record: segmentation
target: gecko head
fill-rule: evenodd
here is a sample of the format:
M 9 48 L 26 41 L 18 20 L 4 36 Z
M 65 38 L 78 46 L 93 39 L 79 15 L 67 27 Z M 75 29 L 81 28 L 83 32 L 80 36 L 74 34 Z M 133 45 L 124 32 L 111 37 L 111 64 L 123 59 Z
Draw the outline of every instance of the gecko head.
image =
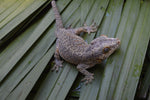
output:
M 97 60 L 99 61 L 107 58 L 117 49 L 119 48 L 120 44 L 120 40 L 117 38 L 110 38 L 104 35 L 101 36 L 95 39 L 91 42 L 89 47 L 90 47 L 93 53 L 93 55 L 96 59 Z

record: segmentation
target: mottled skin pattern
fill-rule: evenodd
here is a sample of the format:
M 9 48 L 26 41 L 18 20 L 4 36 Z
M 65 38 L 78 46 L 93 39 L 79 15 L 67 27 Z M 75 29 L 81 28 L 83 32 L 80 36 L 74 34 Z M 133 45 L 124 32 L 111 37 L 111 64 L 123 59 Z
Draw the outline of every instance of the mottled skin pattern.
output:
M 81 33 L 82 32 L 87 32 L 90 34 L 91 32 L 95 32 L 97 31 L 97 27 L 94 23 L 90 26 L 84 25 L 83 27 L 72 29 L 71 28 L 67 29 L 64 28 L 63 25 L 61 18 L 56 5 L 55 1 L 53 0 L 51 3 L 53 8 L 56 20 L 56 28 L 57 28 L 55 32 L 57 38 L 56 45 L 56 49 L 54 57 L 55 57 L 55 64 L 52 70 L 54 70 L 58 71 L 60 66 L 61 68 L 62 66 L 63 61 L 59 58 L 61 57 L 70 63 L 77 65 L 77 67 L 78 71 L 82 73 L 86 77 L 81 81 L 85 81 L 86 84 L 92 81 L 94 78 L 93 76 L 94 74 L 87 71 L 87 69 L 92 67 L 96 64 L 102 63 L 101 62 L 101 61 L 107 58 L 118 48 L 120 44 L 120 40 L 116 38 L 108 38 L 108 37 L 104 35 L 99 37 L 95 39 L 89 44 L 85 42 L 82 38 L 77 35 Z

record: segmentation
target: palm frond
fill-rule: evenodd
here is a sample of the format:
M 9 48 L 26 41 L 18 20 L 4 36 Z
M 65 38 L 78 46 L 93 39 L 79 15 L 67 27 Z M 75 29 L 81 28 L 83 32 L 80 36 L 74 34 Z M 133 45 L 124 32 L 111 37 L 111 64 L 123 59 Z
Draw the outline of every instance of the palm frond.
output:
M 43 100 L 47 99 L 52 100 L 61 100 L 68 99 L 70 100 L 69 96 L 71 95 L 72 89 L 74 87 L 79 83 L 82 76 L 77 72 L 76 66 L 70 64 L 66 62 L 64 64 L 64 68 L 60 69 L 58 73 L 50 71 L 50 68 L 53 66 L 52 59 L 55 49 L 55 40 L 56 38 L 54 33 L 55 29 L 54 22 L 54 17 L 52 9 L 50 7 L 50 0 L 0 0 L 0 62 L 0 96 L 1 100 L 7 99 L 20 100 L 28 99 Z M 100 34 L 104 34 L 110 37 L 116 37 L 121 40 L 121 44 L 120 49 L 115 52 L 107 61 L 89 70 L 95 74 L 95 80 L 90 84 L 86 85 L 82 85 L 78 98 L 81 100 L 124 100 L 128 99 L 133 100 L 135 95 L 141 72 L 150 36 L 150 22 L 149 18 L 150 14 L 150 1 L 146 0 L 142 2 L 138 0 L 78 0 L 58 0 L 57 2 L 65 27 L 72 25 L 72 27 L 77 27 L 81 26 L 86 22 L 89 26 L 93 20 L 99 25 L 97 33 L 94 33 L 90 35 L 86 34 L 81 36 L 89 43 L 95 38 L 100 36 Z M 146 88 L 143 88 L 143 91 L 147 91 L 148 84 L 145 83 Z M 37 91 L 32 94 L 35 89 Z M 148 76 L 150 74 L 145 74 Z M 146 78 L 149 80 L 149 77 Z

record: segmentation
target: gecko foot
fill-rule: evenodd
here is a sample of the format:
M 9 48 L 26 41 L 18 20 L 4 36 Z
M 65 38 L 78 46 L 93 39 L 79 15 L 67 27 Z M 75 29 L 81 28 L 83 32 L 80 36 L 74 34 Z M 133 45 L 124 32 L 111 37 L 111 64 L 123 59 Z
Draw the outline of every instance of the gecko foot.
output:
M 55 69 L 57 73 L 59 69 L 59 68 L 64 66 L 62 65 L 63 61 L 59 60 L 55 60 L 55 64 L 51 70 L 54 71 Z
M 93 75 L 95 74 L 89 74 L 91 75 L 86 75 L 85 78 L 84 78 L 80 81 L 84 81 L 85 84 L 88 85 L 86 84 L 91 83 L 94 78 Z
M 93 24 L 89 26 L 88 27 L 85 23 L 84 25 L 84 29 L 86 30 L 86 33 L 87 31 L 89 35 L 91 32 L 96 32 L 97 31 L 97 27 L 95 22 L 93 22 Z

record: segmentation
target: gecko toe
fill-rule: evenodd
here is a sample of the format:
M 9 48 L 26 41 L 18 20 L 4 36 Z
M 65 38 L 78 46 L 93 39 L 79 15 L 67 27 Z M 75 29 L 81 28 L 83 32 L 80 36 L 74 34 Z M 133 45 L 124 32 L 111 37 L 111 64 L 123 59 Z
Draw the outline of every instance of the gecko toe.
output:
M 95 27 L 96 25 L 96 23 L 94 21 L 91 25 L 91 27 Z
M 94 22 L 93 24 L 89 26 L 85 25 L 84 24 L 84 28 L 88 33 L 89 34 L 93 32 L 96 32 L 97 30 L 96 22 L 95 24 Z
M 93 75 L 95 74 L 91 74 L 86 76 L 84 76 L 86 77 L 81 80 L 83 83 L 83 80 L 86 85 L 89 83 L 91 83 L 94 78 Z
M 55 71 L 58 72 L 59 70 L 59 66 L 55 65 L 54 65 L 52 69 L 51 70 L 51 71 Z
M 51 70 L 54 71 L 54 69 L 57 73 L 59 70 L 59 68 L 63 67 L 62 63 L 64 62 L 62 61 L 58 60 L 60 61 L 56 60 L 55 63 L 55 64 Z

